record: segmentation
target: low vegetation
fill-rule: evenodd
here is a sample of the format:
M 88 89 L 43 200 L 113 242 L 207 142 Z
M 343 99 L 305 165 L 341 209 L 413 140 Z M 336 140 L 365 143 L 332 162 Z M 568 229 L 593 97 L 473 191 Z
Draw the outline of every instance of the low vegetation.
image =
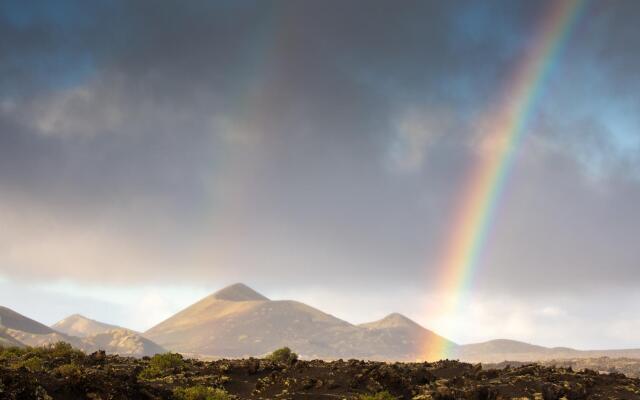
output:
M 173 393 L 176 400 L 231 400 L 232 398 L 225 390 L 221 389 L 202 386 L 199 385 L 186 388 L 176 388 Z
M 81 362 L 87 355 L 83 352 L 73 348 L 70 344 L 63 342 L 59 342 L 48 346 L 38 347 L 27 347 L 23 348 L 13 347 L 4 348 L 0 347 L 0 362 L 7 361 L 11 361 L 11 365 L 15 368 L 24 367 L 34 371 L 41 370 L 43 359 L 53 358 L 62 361 L 66 364 Z
M 298 355 L 292 351 L 289 347 L 284 347 L 274 351 L 269 355 L 265 358 L 272 361 L 289 365 L 295 363 L 298 359 Z
M 370 394 L 360 395 L 359 400 L 396 400 L 396 397 L 392 395 L 388 392 L 387 391 L 383 391 L 375 394 Z
M 208 362 L 183 358 L 180 354 L 168 353 L 141 359 L 123 357 L 97 352 L 85 355 L 64 344 L 57 344 L 46 348 L 0 349 L 0 399 L 39 399 L 62 400 L 85 398 L 98 399 L 234 400 L 239 399 L 283 399 L 300 398 L 361 400 L 462 399 L 507 399 L 514 398 L 541 399 L 640 399 L 640 379 L 632 378 L 618 372 L 600 373 L 596 370 L 579 371 L 574 368 L 533 364 L 517 366 L 505 366 L 501 369 L 485 369 L 481 366 L 453 361 L 441 361 L 434 363 L 390 363 L 353 360 L 343 361 L 299 360 L 290 349 L 278 349 L 266 359 L 219 360 Z M 598 360 L 602 364 L 611 360 Z
M 79 379 L 82 375 L 82 371 L 80 366 L 74 363 L 67 363 L 69 364 L 64 364 L 57 367 L 53 370 L 55 374 L 63 378 L 72 379 Z
M 155 354 L 150 360 L 147 367 L 141 371 L 139 377 L 143 379 L 151 379 L 161 377 L 166 375 L 178 373 L 184 366 L 184 360 L 181 354 L 174 353 Z

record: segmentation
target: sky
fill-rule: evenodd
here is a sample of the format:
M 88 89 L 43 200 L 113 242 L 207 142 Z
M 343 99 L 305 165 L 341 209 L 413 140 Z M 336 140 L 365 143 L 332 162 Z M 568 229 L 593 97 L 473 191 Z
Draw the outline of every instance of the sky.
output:
M 438 285 L 438 263 L 462 193 L 488 134 L 482 122 L 500 100 L 505 83 L 527 51 L 551 3 L 543 1 L 199 1 L 6 1 L 0 2 L 0 304 L 48 324 L 78 312 L 95 319 L 143 330 L 225 285 L 242 282 L 273 299 L 297 299 L 356 324 L 400 312 L 460 344 L 505 337 L 545 345 L 595 349 L 640 347 L 640 245 L 640 43 L 640 3 L 634 0 L 587 2 L 548 73 L 527 123 L 464 304 L 448 316 L 434 313 L 446 295 Z

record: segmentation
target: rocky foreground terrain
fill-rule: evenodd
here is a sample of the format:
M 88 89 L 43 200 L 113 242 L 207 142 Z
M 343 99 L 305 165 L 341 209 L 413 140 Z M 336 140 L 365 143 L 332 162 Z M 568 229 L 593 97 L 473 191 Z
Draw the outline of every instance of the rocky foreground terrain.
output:
M 0 399 L 201 399 L 205 400 L 236 399 L 523 399 L 640 399 L 640 380 L 619 373 L 603 374 L 589 370 L 578 372 L 570 369 L 529 365 L 486 370 L 480 366 L 454 361 L 441 361 L 434 363 L 387 363 L 355 360 L 326 362 L 322 361 L 300 361 L 293 358 L 222 360 L 208 362 L 184 359 L 178 354 L 167 354 L 141 359 L 127 358 L 98 352 L 87 355 L 63 344 L 44 349 L 8 349 L 0 352 Z
M 598 357 L 596 358 L 585 358 L 565 359 L 545 361 L 539 363 L 545 366 L 551 366 L 569 368 L 580 370 L 588 369 L 604 373 L 622 373 L 629 377 L 640 378 L 640 359 L 636 358 L 622 358 Z M 483 364 L 485 368 L 501 368 L 519 366 L 530 364 L 516 361 L 504 361 L 504 362 L 489 364 Z

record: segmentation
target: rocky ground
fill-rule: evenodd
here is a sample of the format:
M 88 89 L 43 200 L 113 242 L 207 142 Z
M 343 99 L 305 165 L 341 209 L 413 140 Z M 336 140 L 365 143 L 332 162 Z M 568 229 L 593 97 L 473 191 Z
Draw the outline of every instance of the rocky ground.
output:
M 6 350 L 0 352 L 0 399 L 235 399 L 508 399 L 640 399 L 640 380 L 627 377 L 619 373 L 603 374 L 589 370 L 578 372 L 570 369 L 532 365 L 486 370 L 480 366 L 452 361 L 442 361 L 434 363 L 384 363 L 353 360 L 328 362 L 318 361 L 293 361 L 282 362 L 261 359 L 221 360 L 209 362 L 183 359 L 178 355 L 139 359 L 107 355 L 101 352 L 87 355 L 63 346 L 48 349 Z M 366 397 L 387 391 L 390 396 Z M 184 391 L 178 388 L 194 388 L 203 390 Z
M 578 370 L 590 369 L 602 373 L 622 373 L 629 377 L 640 378 L 640 359 L 636 358 L 630 358 L 620 357 L 616 358 L 606 357 L 593 357 L 591 358 L 580 358 L 549 360 L 540 363 L 545 366 L 551 366 L 567 368 Z M 515 361 L 505 361 L 505 362 L 489 364 L 483 364 L 485 369 L 489 369 L 496 368 L 500 369 L 510 365 L 512 367 L 525 365 L 531 363 L 526 363 Z

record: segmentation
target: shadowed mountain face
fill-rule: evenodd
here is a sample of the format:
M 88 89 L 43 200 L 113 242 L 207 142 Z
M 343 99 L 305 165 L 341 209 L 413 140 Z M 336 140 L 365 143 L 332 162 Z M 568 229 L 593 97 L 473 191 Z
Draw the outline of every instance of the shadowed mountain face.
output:
M 118 326 L 104 323 L 90 319 L 79 314 L 74 314 L 58 322 L 51 326 L 54 330 L 68 335 L 80 337 L 86 337 L 107 332 L 116 329 L 125 329 Z
M 276 348 L 286 346 L 292 347 L 305 358 L 354 358 L 413 360 L 419 355 L 421 344 L 437 336 L 400 314 L 394 314 L 374 323 L 357 326 L 299 302 L 286 300 L 272 301 L 242 284 L 236 284 L 223 289 L 205 298 L 145 332 L 145 336 L 171 350 L 202 355 L 229 357 L 256 356 L 265 354 Z
M 0 306 L 0 326 L 2 326 L 9 329 L 16 330 L 31 334 L 50 334 L 56 332 L 45 325 L 24 316 L 8 308 Z

